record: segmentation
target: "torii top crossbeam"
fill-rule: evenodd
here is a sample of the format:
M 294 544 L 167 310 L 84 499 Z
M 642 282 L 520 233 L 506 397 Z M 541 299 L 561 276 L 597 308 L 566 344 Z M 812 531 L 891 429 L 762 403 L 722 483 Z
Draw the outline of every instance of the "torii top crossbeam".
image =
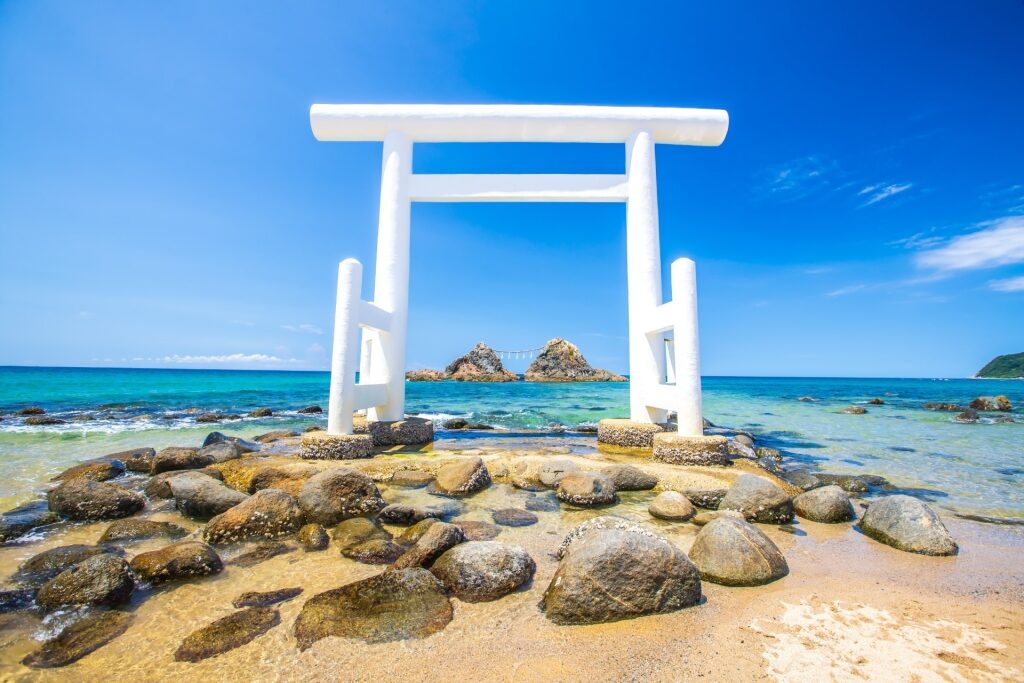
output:
M 722 144 L 728 129 L 728 112 L 716 109 L 558 105 L 500 105 L 400 104 L 314 104 L 309 112 L 314 137 L 321 141 L 382 141 L 392 130 L 400 130 L 413 142 L 560 142 L 625 143 L 636 130 L 649 130 L 655 143 L 682 145 L 715 146 Z

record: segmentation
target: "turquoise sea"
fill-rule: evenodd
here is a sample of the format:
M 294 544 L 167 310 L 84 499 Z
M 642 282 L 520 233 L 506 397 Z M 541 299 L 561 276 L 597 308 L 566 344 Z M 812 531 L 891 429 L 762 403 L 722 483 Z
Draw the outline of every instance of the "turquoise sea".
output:
M 952 512 L 1024 520 L 1024 380 L 706 377 L 704 381 L 704 414 L 716 424 L 750 430 L 763 443 L 785 451 L 787 467 L 833 472 L 878 474 Z M 296 428 L 325 421 L 325 416 L 298 414 L 297 409 L 317 403 L 326 409 L 329 375 L 325 372 L 105 369 L 0 367 L 0 504 L 11 506 L 36 495 L 50 477 L 77 461 L 130 447 L 197 444 L 212 429 L 248 436 L 275 429 Z M 526 441 L 538 435 L 581 439 L 573 430 L 606 417 L 625 417 L 628 412 L 628 385 L 609 383 L 551 384 L 516 383 L 486 384 L 443 382 L 407 384 L 407 412 L 433 418 L 438 426 L 449 417 L 461 416 L 498 427 L 494 433 L 448 434 L 459 439 L 491 439 L 513 432 Z M 985 413 L 978 424 L 956 424 L 953 413 L 923 410 L 924 402 L 967 403 L 976 396 L 1005 394 L 1015 406 L 1012 424 L 996 420 L 998 413 Z M 244 413 L 263 405 L 275 411 L 273 418 L 250 418 L 213 425 L 195 423 L 201 412 Z M 64 424 L 28 427 L 12 413 L 27 406 L 40 406 Z M 864 404 L 876 396 L 886 405 L 868 405 L 866 415 L 845 415 L 839 410 L 852 403 Z M 800 402 L 802 395 L 816 398 L 815 402 Z

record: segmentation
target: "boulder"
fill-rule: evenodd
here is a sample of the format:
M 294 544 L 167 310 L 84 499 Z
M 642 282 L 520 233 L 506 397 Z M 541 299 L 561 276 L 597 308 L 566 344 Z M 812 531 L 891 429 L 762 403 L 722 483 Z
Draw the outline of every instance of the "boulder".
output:
M 439 557 L 449 549 L 464 541 L 464 536 L 461 530 L 457 526 L 443 522 L 438 522 L 428 527 L 412 547 L 407 550 L 394 562 L 393 567 L 398 569 L 414 567 L 429 568 L 435 561 Z
M 253 441 L 263 444 L 271 443 L 281 439 L 293 437 L 298 435 L 296 432 L 288 430 L 276 430 L 255 436 Z
M 317 405 L 312 405 L 299 409 L 297 412 L 301 414 L 319 414 L 323 413 L 323 409 Z
M 801 471 L 783 472 L 780 476 L 789 483 L 804 491 L 808 491 L 825 485 L 825 482 L 820 479 L 814 474 L 806 471 L 800 470 Z
M 969 405 L 970 408 L 977 411 L 999 411 L 1008 412 L 1013 410 L 1012 404 L 1004 394 L 996 397 L 986 396 L 980 396 L 971 401 Z
M 245 540 L 274 538 L 296 532 L 302 526 L 303 514 L 294 498 L 286 493 L 277 489 L 263 489 L 231 508 L 211 519 L 203 531 L 204 538 L 212 544 L 231 543 Z
M 340 547 L 341 556 L 366 564 L 390 564 L 399 558 L 405 550 L 393 541 L 392 536 L 377 524 L 367 519 L 357 517 L 345 520 L 338 524 L 333 533 L 333 537 Z
M 728 489 L 688 489 L 681 492 L 697 507 L 710 510 L 717 510 L 728 492 Z
M 471 541 L 457 545 L 440 556 L 433 564 L 431 570 L 449 592 L 465 602 L 479 602 L 495 600 L 516 590 L 528 583 L 533 577 L 536 567 L 535 562 L 525 550 L 518 546 L 489 541 L 475 542 Z
M 862 406 L 852 405 L 845 408 L 840 412 L 847 414 L 857 414 L 855 415 L 865 414 L 869 411 Z
M 953 403 L 933 402 L 929 402 L 922 405 L 925 410 L 940 411 L 957 412 L 963 410 L 963 406 Z
M 511 471 L 511 483 L 516 488 L 528 491 L 543 491 L 546 487 L 541 482 L 539 478 L 539 464 L 535 462 L 525 461 L 521 461 L 515 463 Z
M 441 584 L 429 571 L 417 567 L 385 572 L 317 595 L 307 600 L 294 624 L 294 633 L 300 650 L 305 650 L 322 638 L 332 636 L 361 640 L 370 643 L 381 643 L 428 636 L 445 628 L 452 618 L 453 610 Z
M 430 490 L 443 495 L 456 496 L 469 495 L 490 486 L 492 482 L 490 475 L 481 458 L 474 456 L 450 463 L 440 468 L 434 481 L 430 486 Z
M 74 479 L 63 483 L 49 492 L 47 497 L 50 510 L 73 520 L 82 521 L 123 518 L 139 512 L 145 507 L 145 500 L 141 495 L 121 486 L 105 482 L 97 482 L 86 479 Z
M 217 464 L 241 457 L 243 453 L 242 449 L 236 444 L 228 441 L 211 444 L 200 449 L 198 454 L 211 458 L 212 460 L 211 464 Z
M 575 345 L 565 339 L 555 338 L 547 342 L 542 350 L 528 368 L 524 376 L 527 382 L 574 382 L 579 381 L 620 382 L 626 381 L 625 377 L 605 370 L 594 368 L 589 364 Z
M 130 562 L 131 569 L 139 578 L 154 584 L 191 579 L 218 573 L 223 570 L 223 562 L 214 549 L 205 543 L 198 541 L 184 540 L 157 550 L 136 555 Z
M 25 418 L 23 422 L 27 426 L 45 426 L 65 424 L 65 420 L 50 416 L 43 415 L 41 416 L 30 416 Z
M 613 483 L 617 491 L 628 491 L 649 490 L 654 488 L 658 481 L 657 477 L 637 467 L 630 465 L 614 465 L 602 471 Z
M 402 504 L 391 504 L 382 509 L 378 516 L 379 520 L 384 523 L 404 526 L 408 526 L 429 518 L 439 519 L 443 520 L 460 513 L 462 507 L 452 501 L 439 505 L 419 506 Z
M 99 543 L 133 542 L 157 537 L 178 538 L 187 535 L 188 531 L 175 523 L 139 519 L 121 519 L 110 524 L 99 539 Z
M 23 665 L 33 668 L 53 668 L 62 667 L 72 663 L 98 649 L 126 631 L 134 618 L 133 614 L 112 610 L 92 611 L 69 626 L 56 637 L 43 643 L 41 647 L 28 655 L 22 661 Z
M 56 513 L 50 510 L 47 501 L 40 499 L 16 507 L 3 513 L 0 517 L 0 544 L 15 539 L 27 533 L 35 528 L 55 523 L 60 519 Z
M 268 607 L 253 607 L 239 611 L 217 620 L 187 636 L 174 654 L 175 661 L 197 662 L 234 649 L 246 644 L 263 634 L 280 623 L 280 616 L 278 610 Z
M 256 607 L 265 607 L 290 600 L 303 593 L 303 588 L 299 587 L 288 588 L 265 592 L 246 592 L 241 594 L 233 600 L 232 605 L 237 608 Z
M 540 606 L 550 620 L 558 624 L 588 624 L 608 622 L 651 614 L 669 612 L 697 604 L 701 598 L 701 584 L 697 569 L 682 551 L 663 538 L 650 533 L 639 533 L 627 528 L 613 529 L 594 529 L 578 537 L 567 548 L 550 583 L 543 595 Z
M 516 527 L 529 526 L 537 523 L 538 517 L 534 514 L 530 512 L 516 508 L 503 508 L 492 512 L 492 517 L 495 523 L 502 526 Z
M 640 534 L 646 534 L 656 538 L 660 538 L 648 528 L 622 518 L 610 515 L 603 515 L 591 519 L 571 529 L 561 543 L 555 554 L 558 559 L 563 558 L 571 545 L 589 533 L 607 530 L 622 530 Z
M 261 407 L 250 411 L 247 415 L 248 417 L 257 418 L 268 417 L 273 415 L 272 409 L 268 407 Z
M 313 522 L 328 526 L 332 526 L 345 519 L 375 513 L 384 508 L 386 504 L 376 486 L 368 476 L 354 469 L 346 467 L 339 467 L 314 475 L 301 488 L 298 498 L 298 503 L 308 522 Z
M 958 547 L 946 528 L 934 511 L 925 503 L 915 498 L 904 495 L 894 495 L 881 498 L 872 502 L 860 522 L 860 528 L 868 536 L 880 542 L 904 551 L 936 556 L 957 555 Z
M 442 424 L 442 428 L 449 430 L 460 430 L 465 429 L 468 425 L 468 421 L 463 418 L 452 418 L 445 420 Z
M 302 526 L 299 530 L 298 538 L 301 545 L 307 552 L 324 550 L 328 547 L 330 540 L 325 528 L 319 524 L 313 523 Z
M 105 553 L 89 558 L 66 569 L 42 586 L 36 596 L 36 603 L 45 610 L 52 611 L 63 607 L 76 606 L 115 606 L 128 602 L 135 586 L 128 564 L 121 558 Z
M 294 496 L 298 496 L 301 489 L 310 478 L 322 471 L 318 466 L 308 463 L 297 462 L 285 465 L 263 467 L 255 472 L 249 481 L 248 492 L 253 493 L 262 489 L 271 488 L 282 490 Z
M 104 554 L 120 554 L 120 550 L 89 545 L 79 544 L 58 546 L 37 554 L 22 563 L 12 579 L 17 584 L 39 585 L 55 577 L 70 567 L 93 557 Z
M 720 517 L 729 517 L 745 521 L 744 517 L 741 513 L 731 510 L 715 510 L 711 511 L 704 511 L 697 513 L 691 520 L 696 526 L 703 526 Z
M 492 349 L 482 342 L 480 342 L 466 354 L 456 359 L 448 365 L 444 372 L 445 378 L 461 381 L 497 382 L 518 381 L 518 376 L 504 368 L 498 356 Z
M 481 521 L 457 521 L 453 523 L 462 530 L 463 534 L 467 541 L 484 541 L 491 540 L 497 537 L 501 531 L 501 527 L 493 524 Z
M 754 440 L 749 434 L 740 433 L 736 434 L 732 437 L 733 441 L 747 448 L 754 449 Z
M 885 401 L 883 399 L 875 397 L 867 401 L 867 404 L 872 405 L 876 405 L 876 406 L 885 404 Z
M 869 485 L 865 477 L 870 478 L 870 475 L 860 475 L 838 474 L 824 473 L 818 472 L 813 476 L 824 485 L 836 485 L 846 492 L 855 493 L 863 493 L 869 491 Z
M 53 477 L 52 481 L 67 481 L 81 479 L 99 482 L 106 481 L 124 474 L 126 468 L 124 462 L 117 460 L 108 461 L 91 461 L 74 466 Z
M 968 408 L 954 417 L 954 421 L 960 423 L 966 423 L 966 424 L 979 422 L 979 414 L 977 410 L 973 408 Z
M 247 496 L 204 474 L 196 472 L 183 472 L 166 480 L 177 509 L 185 516 L 198 520 L 208 520 L 247 500 Z
M 821 523 L 836 523 L 849 521 L 855 519 L 856 515 L 853 507 L 846 492 L 837 485 L 833 484 L 816 488 L 796 496 L 793 500 L 794 512 L 802 518 Z
M 415 544 L 432 525 L 440 521 L 432 518 L 426 518 L 404 530 L 395 540 L 400 544 L 404 546 L 410 546 Z
M 743 474 L 739 476 L 720 503 L 719 509 L 734 510 L 740 512 L 750 521 L 773 524 L 781 524 L 791 522 L 793 518 L 793 507 L 791 498 L 786 492 L 768 480 L 752 475 Z
M 540 494 L 534 493 L 530 493 L 525 500 L 525 508 L 530 511 L 537 512 L 554 512 L 560 510 L 560 504 L 557 496 L 551 493 Z
M 568 474 L 580 470 L 574 462 L 563 459 L 543 462 L 537 469 L 537 478 L 543 486 L 551 488 L 557 487 L 562 478 Z
M 555 492 L 559 500 L 578 506 L 590 507 L 613 504 L 618 501 L 614 485 L 609 478 L 601 474 L 589 472 L 571 472 L 561 479 Z
M 152 463 L 155 458 L 156 452 L 154 448 L 138 448 L 109 455 L 106 458 L 120 460 L 125 463 L 126 468 L 131 471 L 149 473 L 152 468 Z
M 199 469 L 214 464 L 214 460 L 211 456 L 201 454 L 197 448 L 177 447 L 168 447 L 157 452 L 152 462 L 150 473 L 155 475 L 167 471 L 193 469 Z
M 36 406 L 32 406 L 24 408 L 17 411 L 14 415 L 20 416 L 24 416 L 43 415 L 46 411 L 42 407 Z
M 691 501 L 682 494 L 674 491 L 664 491 L 656 496 L 649 506 L 647 511 L 655 518 L 671 521 L 688 521 L 696 514 L 696 510 Z
M 430 473 L 416 470 L 397 470 L 388 482 L 391 485 L 406 488 L 422 488 L 428 485 L 434 480 L 434 476 Z
M 782 554 L 771 540 L 759 530 L 746 521 L 726 516 L 721 516 L 702 527 L 695 539 L 690 551 L 690 558 L 699 570 L 702 579 L 727 586 L 748 586 L 761 585 L 778 579 L 788 574 L 788 566 Z
M 445 379 L 444 374 L 438 370 L 428 369 L 419 369 L 417 370 L 411 370 L 406 372 L 406 379 L 413 382 L 434 381 L 440 381 Z
M 290 544 L 277 542 L 265 542 L 256 545 L 256 547 L 237 556 L 230 560 L 228 564 L 235 566 L 246 567 L 251 567 L 277 556 L 294 551 L 296 548 Z
M 218 443 L 227 443 L 234 444 L 244 454 L 261 450 L 261 445 L 255 442 L 246 440 L 236 436 L 229 436 L 217 431 L 207 434 L 202 444 L 202 449 Z

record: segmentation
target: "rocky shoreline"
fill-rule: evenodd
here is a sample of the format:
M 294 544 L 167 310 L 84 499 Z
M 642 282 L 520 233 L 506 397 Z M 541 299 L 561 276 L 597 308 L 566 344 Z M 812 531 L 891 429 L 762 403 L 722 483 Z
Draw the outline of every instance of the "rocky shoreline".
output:
M 360 461 L 303 461 L 296 435 L 270 432 L 251 441 L 212 432 L 200 446 L 126 450 L 76 465 L 56 477 L 46 497 L 0 516 L 3 547 L 26 548 L 49 538 L 88 534 L 95 541 L 56 545 L 21 560 L 0 591 L 0 612 L 27 621 L 54 620 L 63 625 L 21 658 L 28 668 L 67 667 L 132 631 L 133 612 L 150 601 L 192 585 L 287 558 L 297 577 L 304 563 L 333 563 L 379 569 L 330 590 L 312 593 L 300 582 L 260 592 L 255 585 L 230 601 L 236 610 L 187 634 L 170 655 L 176 662 L 195 663 L 230 652 L 285 625 L 300 652 L 331 636 L 376 643 L 421 638 L 443 631 L 457 616 L 452 603 L 492 602 L 531 588 L 541 557 L 529 550 L 554 531 L 556 565 L 539 598 L 538 609 L 554 625 L 595 624 L 669 613 L 703 604 L 706 585 L 757 586 L 778 581 L 791 572 L 786 555 L 765 531 L 792 526 L 797 520 L 856 529 L 878 542 L 912 554 L 954 556 L 959 547 L 929 505 L 907 495 L 882 495 L 889 484 L 881 479 L 784 470 L 780 451 L 758 445 L 753 434 L 708 425 L 708 432 L 728 439 L 729 465 L 714 467 L 678 466 L 622 455 L 574 455 L 558 450 L 463 449 L 455 452 L 384 449 L 384 453 Z M 294 620 L 282 620 L 279 604 L 302 600 Z M 674 540 L 680 532 L 693 535 L 688 550 Z M 525 545 L 500 540 L 514 531 Z

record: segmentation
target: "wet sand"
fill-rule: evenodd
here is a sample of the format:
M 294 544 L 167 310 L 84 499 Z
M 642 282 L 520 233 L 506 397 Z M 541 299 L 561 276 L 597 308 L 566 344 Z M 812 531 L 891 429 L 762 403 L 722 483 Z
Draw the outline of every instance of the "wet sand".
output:
M 652 492 L 630 492 L 616 508 L 535 513 L 541 520 L 535 526 L 503 529 L 497 540 L 523 546 L 537 562 L 537 573 L 528 588 L 493 602 L 472 604 L 453 599 L 455 618 L 444 630 L 425 639 L 373 645 L 330 637 L 299 653 L 291 630 L 294 621 L 307 598 L 383 570 L 340 557 L 335 546 L 319 553 L 290 552 L 248 568 L 228 565 L 223 573 L 199 581 L 137 593 L 129 607 L 136 619 L 125 634 L 70 666 L 50 671 L 31 671 L 19 663 L 56 624 L 28 613 L 0 615 L 0 680 L 149 681 L 171 680 L 352 681 L 577 681 L 782 680 L 1005 681 L 1024 679 L 1024 529 L 944 519 L 962 549 L 956 558 L 933 558 L 901 552 L 868 539 L 849 524 L 823 525 L 801 520 L 787 527 L 761 526 L 786 556 L 791 572 L 783 580 L 758 588 L 728 588 L 705 582 L 702 604 L 670 614 L 592 626 L 558 626 L 548 621 L 536 606 L 557 565 L 553 553 L 570 527 L 600 514 L 615 514 L 643 522 L 686 551 L 699 528 L 692 524 L 655 521 L 645 511 Z M 230 602 L 241 592 L 271 590 L 302 585 L 304 594 L 280 606 L 281 624 L 247 645 L 196 664 L 174 662 L 173 653 L 189 633 L 235 611 Z M 55 545 L 96 542 L 107 523 L 67 526 L 37 541 L 0 548 L 0 576 L 8 577 L 24 559 Z M 490 521 L 490 510 L 523 504 L 527 493 L 500 482 L 467 500 L 460 520 Z M 382 487 L 388 502 L 437 502 L 425 492 Z M 147 510 L 144 516 L 182 522 L 166 501 Z M 126 547 L 129 556 L 164 545 L 165 541 L 147 541 Z M 421 461 L 423 456 L 409 455 L 394 460 Z M 245 549 L 224 551 L 225 561 Z M 722 476 L 695 471 L 694 476 Z

